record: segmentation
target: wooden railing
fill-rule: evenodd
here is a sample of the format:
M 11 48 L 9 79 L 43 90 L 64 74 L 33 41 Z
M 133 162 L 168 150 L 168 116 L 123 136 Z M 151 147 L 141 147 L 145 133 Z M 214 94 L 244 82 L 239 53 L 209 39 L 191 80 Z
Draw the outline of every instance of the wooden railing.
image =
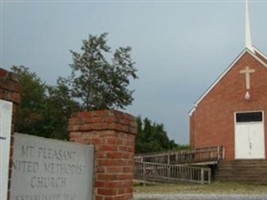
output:
M 154 163 L 140 162 L 136 161 L 135 164 L 135 170 L 134 174 L 136 179 L 147 181 L 164 182 L 185 182 L 196 183 L 205 184 L 205 183 L 209 184 L 211 180 L 211 169 L 209 168 L 199 167 L 195 167 L 184 165 L 173 165 Z
M 145 154 L 143 154 L 135 156 L 135 161 L 142 162 L 156 163 L 169 164 L 175 165 L 178 164 L 215 164 L 220 160 L 224 159 L 224 147 L 220 146 L 219 146 L 214 147 L 200 148 L 194 150 L 188 151 L 173 151 L 161 153 Z

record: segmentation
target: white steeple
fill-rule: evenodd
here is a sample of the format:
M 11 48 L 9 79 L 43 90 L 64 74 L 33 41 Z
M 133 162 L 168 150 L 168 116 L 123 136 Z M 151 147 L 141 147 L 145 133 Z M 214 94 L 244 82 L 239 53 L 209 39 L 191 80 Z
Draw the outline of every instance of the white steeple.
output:
M 246 48 L 247 48 L 253 52 L 254 52 L 254 49 L 252 43 L 252 38 L 251 34 L 250 21 L 249 13 L 248 0 L 246 0 L 246 7 L 245 5 L 246 9 L 246 33 L 245 44 Z

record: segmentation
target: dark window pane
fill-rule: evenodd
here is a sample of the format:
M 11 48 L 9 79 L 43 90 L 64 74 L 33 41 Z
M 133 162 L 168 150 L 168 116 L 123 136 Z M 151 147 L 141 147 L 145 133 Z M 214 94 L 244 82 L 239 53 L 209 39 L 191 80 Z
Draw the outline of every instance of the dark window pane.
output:
M 262 112 L 249 112 L 247 113 L 237 113 L 236 116 L 236 122 L 258 122 L 262 121 Z

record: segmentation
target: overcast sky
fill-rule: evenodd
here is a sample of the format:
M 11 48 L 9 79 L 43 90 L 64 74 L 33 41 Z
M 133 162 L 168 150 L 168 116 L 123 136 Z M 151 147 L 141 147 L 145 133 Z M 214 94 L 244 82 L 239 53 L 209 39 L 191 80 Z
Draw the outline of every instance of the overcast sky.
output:
M 132 46 L 132 59 L 136 62 L 139 79 L 131 82 L 131 86 L 135 91 L 133 104 L 127 108 L 125 112 L 146 117 L 158 123 L 163 123 L 170 138 L 181 144 L 188 144 L 189 132 L 188 112 L 196 101 L 231 63 L 245 47 L 245 5 L 244 0 L 232 1 L 201 0 L 197 1 L 147 1 L 62 1 L 58 0 L 52 1 L 23 1 L 1 0 L 1 40 L 0 67 L 9 70 L 12 65 L 23 65 L 29 68 L 31 72 L 36 72 L 41 79 L 49 84 L 54 84 L 59 76 L 67 77 L 70 73 L 69 65 L 72 61 L 70 50 L 79 51 L 81 46 L 81 40 L 87 39 L 89 34 L 98 35 L 108 31 L 108 44 L 114 49 L 120 46 Z M 253 44 L 264 53 L 267 54 L 267 1 L 256 1 L 250 0 L 250 10 Z

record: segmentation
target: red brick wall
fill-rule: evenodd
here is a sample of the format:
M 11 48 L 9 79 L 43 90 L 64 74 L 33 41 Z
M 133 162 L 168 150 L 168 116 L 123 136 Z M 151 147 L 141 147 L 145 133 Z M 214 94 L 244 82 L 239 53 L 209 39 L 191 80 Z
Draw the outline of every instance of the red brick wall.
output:
M 221 145 L 225 147 L 225 157 L 227 160 L 231 160 L 235 158 L 234 151 L 234 129 L 235 122 L 234 116 L 235 112 L 246 111 L 263 111 L 267 115 L 267 68 L 263 65 L 247 52 L 234 64 L 234 65 L 231 69 L 220 81 L 199 103 L 196 109 L 190 117 L 190 144 L 195 148 Z M 240 70 L 242 70 L 247 66 L 256 70 L 255 73 L 251 74 L 251 87 L 250 92 L 251 98 L 249 101 L 244 99 L 246 90 L 244 74 L 240 74 Z M 265 129 L 265 144 L 267 144 L 267 129 Z M 267 121 L 265 116 L 265 128 L 267 126 Z M 266 156 L 267 154 L 267 148 L 266 150 Z
M 0 69 L 0 99 L 12 102 L 13 104 L 12 126 L 11 131 L 11 135 L 13 135 L 14 134 L 15 122 L 16 111 L 20 101 L 20 87 L 16 75 L 1 68 Z M 9 184 L 8 188 L 10 188 L 11 170 L 11 166 L 10 164 L 9 171 Z M 11 146 L 10 157 L 12 156 L 13 138 L 12 136 L 11 138 Z M 8 192 L 8 200 L 9 198 L 10 192 Z
M 82 112 L 73 114 L 69 121 L 69 131 L 70 141 L 85 144 L 93 144 L 95 147 L 95 169 L 94 192 L 94 196 L 95 200 L 127 200 L 132 199 L 132 187 L 134 164 L 134 152 L 136 129 L 136 125 L 134 117 L 128 114 L 112 110 L 101 110 L 103 111 Z

